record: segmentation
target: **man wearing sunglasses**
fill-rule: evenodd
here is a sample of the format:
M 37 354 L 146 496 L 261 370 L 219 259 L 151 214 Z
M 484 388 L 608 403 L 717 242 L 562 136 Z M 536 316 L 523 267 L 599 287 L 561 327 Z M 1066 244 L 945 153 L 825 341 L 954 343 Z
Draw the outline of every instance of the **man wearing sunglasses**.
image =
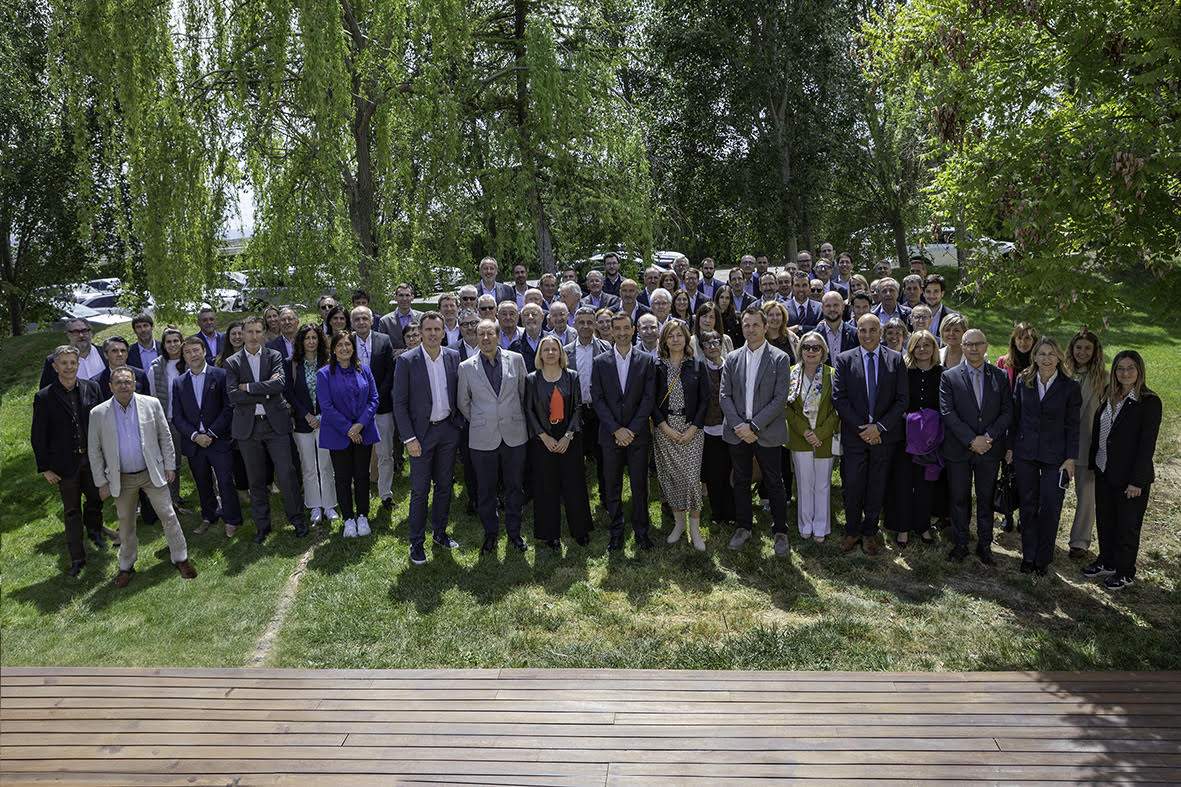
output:
M 109 367 L 103 353 L 92 344 L 92 329 L 86 321 L 81 319 L 74 319 L 66 323 L 66 333 L 68 345 L 78 351 L 78 364 L 77 379 L 93 380 Z M 54 354 L 50 353 L 45 359 L 38 388 L 44 388 L 59 378 L 54 366 Z

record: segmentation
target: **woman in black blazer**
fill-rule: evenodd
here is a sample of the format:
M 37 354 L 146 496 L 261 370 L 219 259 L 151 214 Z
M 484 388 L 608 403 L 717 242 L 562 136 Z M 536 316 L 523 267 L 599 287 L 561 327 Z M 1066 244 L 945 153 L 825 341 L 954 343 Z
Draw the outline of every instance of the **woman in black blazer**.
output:
M 1105 587 L 1111 590 L 1123 589 L 1134 582 L 1141 529 L 1154 476 L 1153 458 L 1162 418 L 1162 404 L 1160 398 L 1146 386 L 1145 366 L 1140 353 L 1126 349 L 1115 356 L 1108 391 L 1100 405 L 1093 422 L 1089 464 L 1096 477 L 1096 513 L 1100 553 L 1098 559 L 1082 571 L 1086 577 L 1106 576 Z
M 1019 503 L 1023 557 L 1020 569 L 1022 573 L 1034 572 L 1044 576 L 1052 559 L 1066 485 L 1074 479 L 1080 426 L 1081 389 L 1065 369 L 1063 353 L 1054 338 L 1042 336 L 1031 349 L 1031 364 L 1017 376 L 1013 394 L 1013 416 L 1008 437 L 1007 461 L 1013 464 Z
M 294 439 L 299 458 L 304 500 L 312 524 L 316 525 L 324 518 L 331 520 L 338 518 L 335 508 L 337 501 L 334 473 L 329 450 L 319 447 L 320 425 L 320 410 L 316 395 L 317 371 L 328 363 L 328 342 L 318 326 L 310 323 L 299 327 L 295 338 L 292 357 L 285 362 L 286 395 L 293 412 Z
M 534 519 L 534 536 L 549 548 L 560 552 L 561 508 L 564 503 L 569 531 L 579 545 L 588 545 L 591 516 L 584 470 L 580 412 L 581 400 L 581 385 L 577 370 L 568 367 L 567 354 L 556 337 L 548 334 L 538 344 L 536 370 L 528 375 L 525 388 L 525 413 L 531 437 L 528 452 L 533 481 Z

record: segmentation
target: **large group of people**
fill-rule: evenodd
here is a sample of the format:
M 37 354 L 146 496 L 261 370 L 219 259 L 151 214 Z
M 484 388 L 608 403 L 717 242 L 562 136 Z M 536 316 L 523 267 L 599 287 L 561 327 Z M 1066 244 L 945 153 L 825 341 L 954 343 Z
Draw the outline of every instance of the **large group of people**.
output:
M 480 260 L 478 281 L 439 296 L 436 310 L 418 311 L 410 284 L 398 284 L 390 313 L 374 314 L 367 292 L 356 290 L 347 306 L 325 294 L 316 320 L 303 324 L 293 307 L 272 307 L 218 331 L 216 313 L 202 308 L 192 337 L 141 314 L 132 321 L 133 340 L 113 335 L 97 347 L 84 320 L 67 324 L 67 341 L 47 357 L 33 407 L 32 440 L 38 471 L 61 491 L 70 575 L 85 566 L 87 536 L 96 549 L 117 540 L 120 588 L 131 581 L 136 557 L 136 514 L 162 523 L 173 563 L 184 578 L 196 577 L 180 522 L 179 454 L 186 457 L 200 504 L 200 535 L 220 520 L 230 538 L 245 521 L 239 494 L 247 491 L 255 543 L 264 543 L 272 529 L 271 495 L 275 485 L 296 536 L 323 525 L 347 539 L 371 536 L 370 483 L 384 508 L 393 508 L 394 481 L 409 464 L 408 559 L 424 564 L 428 518 L 433 550 L 459 548 L 449 525 L 456 465 L 460 463 L 468 512 L 477 516 L 483 531 L 482 553 L 496 553 L 503 530 L 510 549 L 527 551 L 524 513 L 529 506 L 538 547 L 561 551 L 563 513 L 570 538 L 584 548 L 594 527 L 588 478 L 593 471 L 613 553 L 624 547 L 627 520 L 639 551 L 652 549 L 648 483 L 654 474 L 664 512 L 674 523 L 666 540 L 704 551 L 703 514 L 737 551 L 755 540 L 757 510 L 767 511 L 774 555 L 787 557 L 793 540 L 787 516 L 794 496 L 797 537 L 823 544 L 834 526 L 830 483 L 838 463 L 845 520 L 838 549 L 878 555 L 888 531 L 898 549 L 948 533 L 948 560 L 993 563 L 994 518 L 1021 530 L 1021 573 L 1048 573 L 1066 492 L 1073 485 L 1077 503 L 1069 537 L 1070 557 L 1085 560 L 1096 528 L 1099 554 L 1081 570 L 1114 591 L 1133 583 L 1162 410 L 1136 350 L 1116 352 L 1109 373 L 1100 337 L 1084 327 L 1064 346 L 1026 322 L 1015 325 L 1004 354 L 991 363 L 987 335 L 945 304 L 946 281 L 917 256 L 900 283 L 881 262 L 870 279 L 854 271 L 853 258 L 824 243 L 815 259 L 806 251 L 775 269 L 763 255 L 745 255 L 723 281 L 712 258 L 643 270 L 640 282 L 625 276 L 614 253 L 581 281 L 576 270 L 547 273 L 532 287 L 521 263 L 505 283 L 495 258 Z M 115 497 L 119 531 L 102 527 L 105 498 Z

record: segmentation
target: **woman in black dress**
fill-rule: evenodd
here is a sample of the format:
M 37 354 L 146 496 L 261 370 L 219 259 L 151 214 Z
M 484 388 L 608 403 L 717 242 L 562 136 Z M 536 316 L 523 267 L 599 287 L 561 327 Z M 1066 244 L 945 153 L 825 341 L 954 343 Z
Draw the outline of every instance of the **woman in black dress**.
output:
M 929 331 L 921 330 L 910 335 L 905 348 L 904 361 L 907 368 L 909 391 L 909 402 L 906 411 L 907 436 L 901 452 L 894 463 L 893 505 L 887 508 L 888 516 L 895 525 L 897 543 L 904 548 L 912 534 L 919 534 L 926 544 L 935 540 L 931 522 L 933 496 L 943 477 L 939 452 L 942 430 L 940 414 L 939 389 L 942 372 L 935 337 Z M 908 439 L 913 431 L 915 440 Z

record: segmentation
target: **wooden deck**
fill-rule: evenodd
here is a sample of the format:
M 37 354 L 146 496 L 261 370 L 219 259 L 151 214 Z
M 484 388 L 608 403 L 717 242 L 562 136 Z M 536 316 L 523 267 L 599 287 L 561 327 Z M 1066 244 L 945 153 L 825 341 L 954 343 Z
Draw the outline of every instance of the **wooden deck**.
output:
M 586 670 L 425 670 L 333 671 L 246 669 L 7 668 L 0 671 L 0 782 L 102 784 L 368 784 L 421 783 L 618 785 L 638 783 L 762 784 L 774 781 L 837 784 L 1045 783 L 1181 783 L 1181 673 L 825 673 Z

